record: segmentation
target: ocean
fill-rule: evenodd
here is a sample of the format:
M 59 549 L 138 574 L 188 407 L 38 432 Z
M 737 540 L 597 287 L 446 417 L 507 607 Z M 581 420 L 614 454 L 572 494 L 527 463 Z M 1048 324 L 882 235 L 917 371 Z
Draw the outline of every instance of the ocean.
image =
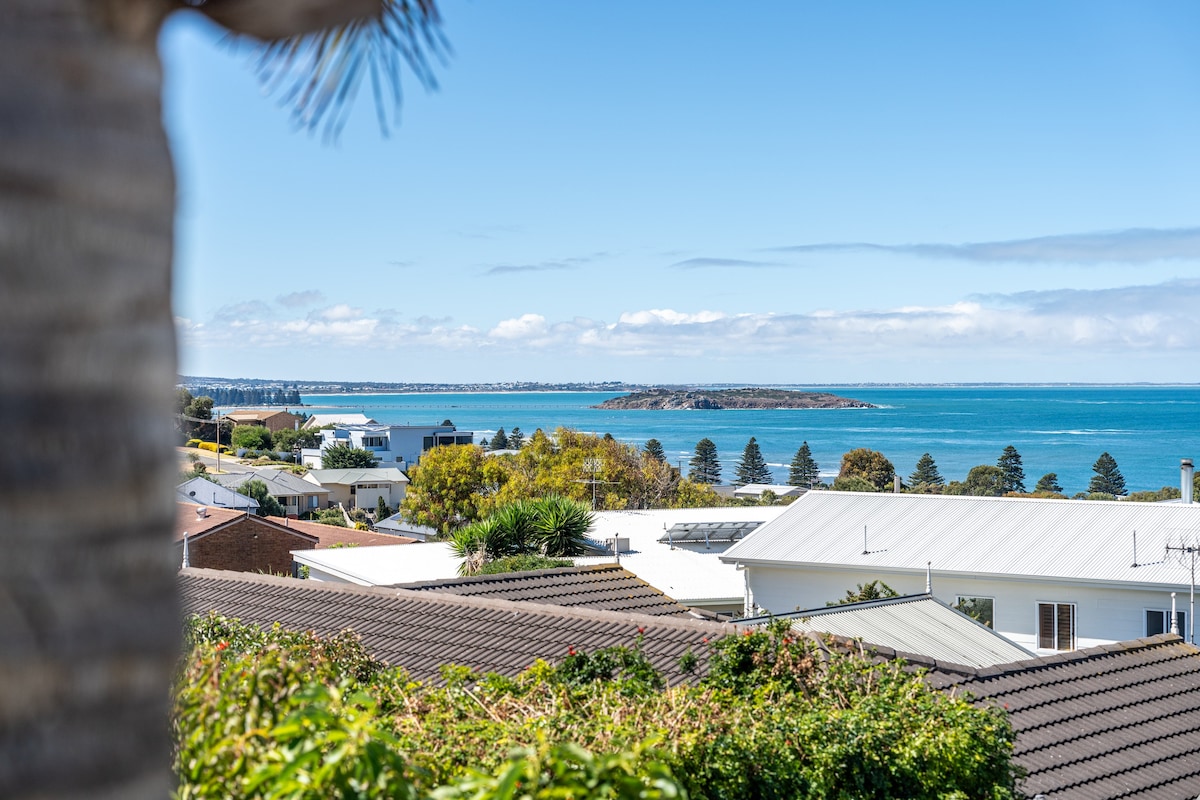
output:
M 307 413 L 361 412 L 383 424 L 435 424 L 449 418 L 459 429 L 475 431 L 477 440 L 493 435 L 496 429 L 519 427 L 527 436 L 539 427 L 549 431 L 561 426 L 599 434 L 610 433 L 616 438 L 639 446 L 651 437 L 660 440 L 670 460 L 686 468 L 698 440 L 707 436 L 716 444 L 726 482 L 750 437 L 755 437 L 778 482 L 786 482 L 788 464 L 803 441 L 807 441 L 824 477 L 836 476 L 843 452 L 860 446 L 884 452 L 904 479 L 912 472 L 919 457 L 929 451 L 946 481 L 963 480 L 973 465 L 995 464 L 1006 444 L 1015 446 L 1022 457 L 1028 490 L 1044 473 L 1055 472 L 1067 495 L 1086 490 L 1096 458 L 1107 451 L 1115 458 L 1131 492 L 1179 485 L 1179 458 L 1200 459 L 1200 386 L 1131 385 L 1089 386 L 882 386 L 810 387 L 877 404 L 875 409 L 807 410 L 611 411 L 590 408 L 617 393 L 562 392 L 303 395 Z

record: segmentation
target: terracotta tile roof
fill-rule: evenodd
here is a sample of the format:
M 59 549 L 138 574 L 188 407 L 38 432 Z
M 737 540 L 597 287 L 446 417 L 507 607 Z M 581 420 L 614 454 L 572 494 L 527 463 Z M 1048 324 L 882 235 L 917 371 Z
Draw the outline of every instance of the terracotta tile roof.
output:
M 579 608 L 566 608 L 480 597 L 469 597 L 425 591 L 305 581 L 258 574 L 189 569 L 180 571 L 179 580 L 184 614 L 206 614 L 211 611 L 262 626 L 278 622 L 285 627 L 329 634 L 349 628 L 360 634 L 370 653 L 390 664 L 406 667 L 415 679 L 437 681 L 441 664 L 453 663 L 515 676 L 539 658 L 554 662 L 565 656 L 570 647 L 587 651 L 615 645 L 632 646 L 641 634 L 641 649 L 672 684 L 687 678 L 677 669 L 678 658 L 690 649 L 704 661 L 706 639 L 736 633 L 735 627 L 722 623 Z
M 1121 797 L 1156 798 L 1194 798 L 1200 795 L 1200 649 L 1171 634 L 1092 648 L 982 669 L 975 676 L 951 675 L 930 676 L 933 683 L 972 693 L 980 702 L 1004 706 L 1017 733 L 1015 760 L 1029 772 L 1022 789 L 1028 797 L 1041 793 L 1049 800 L 1065 800 Z
M 667 615 L 684 616 L 690 614 L 689 610 L 617 564 L 604 564 L 591 566 L 571 567 L 446 579 L 396 585 L 400 588 L 462 595 L 487 597 L 571 607 L 583 607 L 660 616 Z
M 254 524 L 275 528 L 282 527 L 278 518 L 265 518 L 240 510 L 217 508 L 182 502 L 177 502 L 176 520 L 173 532 L 174 542 L 182 542 L 184 532 L 188 534 L 189 540 L 206 535 L 240 519 L 247 518 Z M 299 541 L 311 542 L 315 538 L 313 534 L 293 527 L 288 531 L 296 536 Z M 204 508 L 204 518 L 199 517 L 197 513 L 200 508 Z
M 334 545 L 378 546 L 416 543 L 418 540 L 408 537 L 340 527 L 321 523 L 271 516 L 266 518 L 276 523 L 318 538 L 317 549 L 329 548 Z

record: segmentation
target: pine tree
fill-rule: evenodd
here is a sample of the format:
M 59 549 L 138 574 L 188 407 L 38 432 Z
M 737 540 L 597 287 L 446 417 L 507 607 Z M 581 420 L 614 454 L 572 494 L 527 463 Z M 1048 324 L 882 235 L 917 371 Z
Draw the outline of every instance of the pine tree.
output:
M 508 449 L 509 446 L 507 437 L 503 428 L 501 426 L 491 440 L 490 449 L 494 451 Z
M 656 461 L 665 462 L 666 458 L 662 444 L 656 438 L 652 438 L 646 441 L 643 451 L 646 456 L 651 459 Z
M 693 483 L 716 484 L 720 482 L 720 466 L 715 444 L 709 438 L 703 438 L 696 445 L 695 454 L 689 462 L 690 469 L 688 477 Z
M 771 472 L 764 459 L 755 438 L 751 437 L 744 449 L 742 456 L 735 469 L 735 478 L 734 485 L 739 486 L 749 484 L 770 484 L 772 480 Z
M 944 481 L 930 453 L 926 452 L 919 459 L 913 472 L 909 477 L 909 484 L 915 489 L 938 487 L 944 486 Z
M 1014 446 L 1008 445 L 996 463 L 1002 473 L 1002 488 L 1004 492 L 1025 492 L 1024 480 L 1025 476 L 1022 466 L 1021 457 Z
M 514 426 L 512 430 L 508 435 L 508 448 L 518 450 L 524 446 L 525 438 L 519 427 Z
M 1122 496 L 1128 493 L 1125 487 L 1125 480 L 1119 469 L 1116 460 L 1107 452 L 1103 452 L 1093 466 L 1093 470 L 1096 474 L 1091 479 L 1088 489 L 1089 493 L 1103 493 Z
M 789 470 L 788 485 L 811 488 L 819 482 L 819 465 L 812 457 L 809 445 L 804 441 L 794 457 Z
M 1062 488 L 1058 481 L 1056 473 L 1051 472 L 1044 475 L 1039 479 L 1035 487 L 1036 492 L 1062 493 Z

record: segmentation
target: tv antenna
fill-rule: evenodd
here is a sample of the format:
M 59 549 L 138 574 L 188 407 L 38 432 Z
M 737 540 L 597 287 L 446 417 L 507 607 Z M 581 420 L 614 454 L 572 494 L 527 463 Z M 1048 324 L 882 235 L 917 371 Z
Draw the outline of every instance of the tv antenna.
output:
M 1167 545 L 1165 550 L 1169 553 L 1178 553 L 1177 557 L 1181 563 L 1188 563 L 1190 567 L 1190 586 L 1188 624 L 1188 641 L 1195 645 L 1195 616 L 1196 564 L 1197 556 L 1200 552 L 1200 546 L 1195 543 L 1188 544 L 1181 538 L 1179 545 Z

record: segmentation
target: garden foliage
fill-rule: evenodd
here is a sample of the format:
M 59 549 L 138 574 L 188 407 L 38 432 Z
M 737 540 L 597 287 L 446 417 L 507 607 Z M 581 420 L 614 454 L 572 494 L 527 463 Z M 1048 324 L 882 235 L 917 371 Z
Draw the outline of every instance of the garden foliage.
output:
M 1016 773 L 1011 761 L 1013 734 L 1003 714 L 933 690 L 898 662 L 873 663 L 862 654 L 834 654 L 780 625 L 712 642 L 695 683 L 668 687 L 636 645 L 587 653 L 567 651 L 558 667 L 540 661 L 515 678 L 475 674 L 463 667 L 446 667 L 439 685 L 421 685 L 371 659 L 351 633 L 325 639 L 277 630 L 265 631 L 210 617 L 191 622 L 189 654 L 179 674 L 174 720 L 178 798 L 239 797 L 303 799 L 332 797 L 435 798 L 720 798 L 1013 798 Z

